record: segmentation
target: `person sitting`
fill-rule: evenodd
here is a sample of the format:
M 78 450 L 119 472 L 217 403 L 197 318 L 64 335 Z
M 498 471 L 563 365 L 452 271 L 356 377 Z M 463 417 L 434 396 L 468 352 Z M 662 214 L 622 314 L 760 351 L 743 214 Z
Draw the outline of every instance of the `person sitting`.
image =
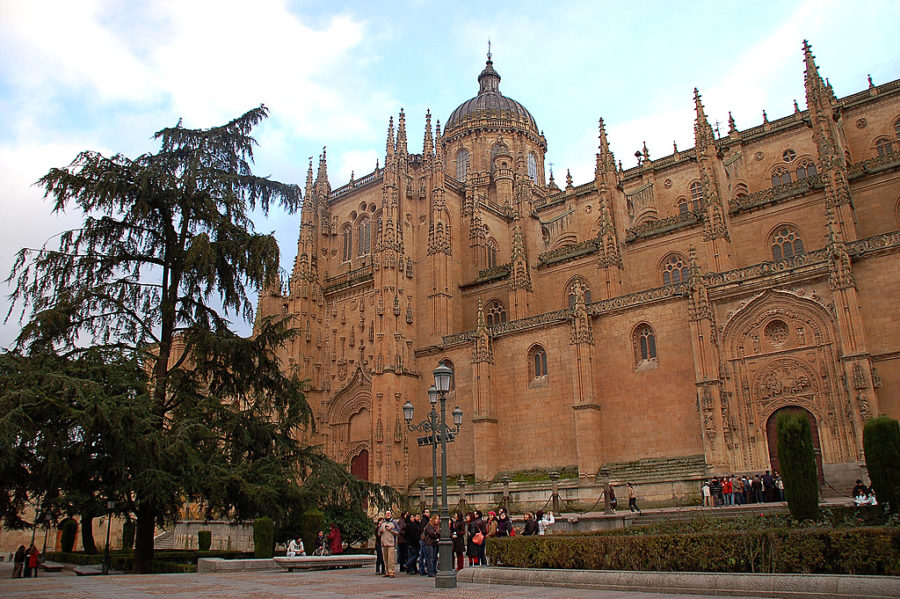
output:
M 323 531 L 319 531 L 315 540 L 314 552 L 313 555 L 318 556 L 322 556 L 329 555 L 327 539 Z
M 863 484 L 861 480 L 858 479 L 852 491 L 852 495 L 856 506 L 869 505 L 877 505 L 877 501 L 874 492 Z
M 298 537 L 297 539 L 291 539 L 291 540 L 287 548 L 287 557 L 305 556 L 305 552 L 303 543 L 302 539 Z

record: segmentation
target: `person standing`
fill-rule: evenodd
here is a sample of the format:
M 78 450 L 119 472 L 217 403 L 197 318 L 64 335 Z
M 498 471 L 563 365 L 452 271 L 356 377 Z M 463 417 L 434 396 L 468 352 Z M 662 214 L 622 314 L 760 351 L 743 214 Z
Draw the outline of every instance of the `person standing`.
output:
M 406 527 L 410 520 L 410 515 L 408 511 L 403 511 L 400 517 L 396 522 L 398 534 L 396 551 L 397 555 L 397 560 L 400 572 L 404 572 L 408 554 L 407 550 L 408 546 L 406 536 Z
M 343 546 L 340 531 L 336 523 L 332 523 L 330 530 L 327 536 L 329 550 L 332 555 L 338 555 L 343 553 Z
M 626 485 L 626 488 L 628 500 L 628 505 L 632 513 L 636 511 L 637 513 L 641 514 L 641 510 L 637 507 L 636 502 L 636 492 L 632 484 L 629 481 Z
M 475 522 L 475 514 L 472 512 L 468 512 L 466 516 L 467 529 L 466 532 L 466 553 L 469 562 L 469 566 L 474 566 L 478 565 L 479 555 L 479 544 L 474 541 L 474 537 L 479 531 L 477 524 Z
M 37 578 L 37 571 L 40 561 L 41 554 L 34 543 L 32 543 L 26 553 L 24 569 L 25 574 L 25 578 L 33 577 Z
M 394 553 L 398 535 L 399 535 L 396 524 L 393 519 L 391 510 L 387 510 L 383 519 L 379 527 L 381 546 L 384 561 L 383 568 L 385 577 L 395 578 L 395 555 Z
M 555 523 L 554 513 L 550 511 L 545 515 L 540 509 L 535 515 L 538 527 L 538 535 L 542 536 L 545 535 L 548 528 Z
M 405 566 L 406 572 L 410 575 L 417 575 L 417 564 L 419 560 L 422 527 L 420 525 L 420 516 L 417 514 L 411 516 L 405 527 L 404 533 L 406 538 L 407 544 L 408 557 Z
M 23 574 L 24 562 L 25 564 L 26 549 L 24 545 L 21 545 L 15 553 L 14 560 L 14 569 L 12 574 L 12 578 L 21 578 Z
M 375 527 L 375 552 L 376 558 L 375 571 L 376 575 L 386 573 L 383 549 L 381 539 L 381 526 L 384 521 L 384 517 L 380 517 L 376 520 Z
M 435 578 L 437 561 L 437 551 L 440 538 L 440 521 L 439 517 L 436 513 L 426 525 L 423 533 L 426 552 L 426 563 L 427 575 Z
M 466 525 L 461 511 L 457 511 L 454 515 L 451 525 L 451 536 L 453 551 L 456 558 L 456 570 L 459 571 L 464 568 L 464 555 L 466 551 Z
M 484 520 L 482 512 L 480 510 L 476 510 L 475 514 L 476 516 L 475 523 L 478 530 L 482 535 L 482 541 L 478 546 L 478 561 L 480 565 L 487 565 L 487 560 L 485 551 L 485 547 L 488 529 L 487 524 Z
M 724 477 L 722 484 L 722 489 L 724 501 L 724 505 L 729 506 L 733 505 L 733 499 L 732 495 L 733 491 L 733 485 L 732 481 L 730 477 Z
M 701 491 L 702 495 L 702 507 L 711 507 L 711 494 L 710 485 L 708 481 L 704 481 L 702 487 Z

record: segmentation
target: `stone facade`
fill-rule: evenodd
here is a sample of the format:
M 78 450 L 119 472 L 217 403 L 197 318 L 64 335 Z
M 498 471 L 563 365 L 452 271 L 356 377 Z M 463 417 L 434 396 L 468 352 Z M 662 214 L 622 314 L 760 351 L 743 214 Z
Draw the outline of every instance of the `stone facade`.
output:
M 310 161 L 295 264 L 288 282 L 260 293 L 258 316 L 289 314 L 302 333 L 284 349 L 284 367 L 308 379 L 317 428 L 311 439 L 360 476 L 406 489 L 417 477 L 431 477 L 431 457 L 402 423 L 401 405 L 412 401 L 418 421 L 426 416 L 433 369 L 442 361 L 454 369 L 448 410 L 458 405 L 465 413 L 464 425 L 448 452 L 449 472 L 486 481 L 503 472 L 576 467 L 580 477 L 594 477 L 600 468 L 651 459 L 664 479 L 667 462 L 701 459 L 710 473 L 763 471 L 776 463 L 772 422 L 780 409 L 802 409 L 812 416 L 824 474 L 852 471 L 862 458 L 862 426 L 874 414 L 900 417 L 900 267 L 900 79 L 838 99 L 804 43 L 806 109 L 741 131 L 730 118 L 727 135 L 715 135 L 696 89 L 695 147 L 652 160 L 646 148 L 638 166 L 624 170 L 610 150 L 602 118 L 594 179 L 576 185 L 568 176 L 563 189 L 544 174 L 547 143 L 528 109 L 499 92 L 500 77 L 489 60 L 479 78 L 479 94 L 456 108 L 444 129 L 426 113 L 422 153 L 409 153 L 404 111 L 388 125 L 384 166 L 337 189 L 330 186 L 324 149 L 315 174 Z

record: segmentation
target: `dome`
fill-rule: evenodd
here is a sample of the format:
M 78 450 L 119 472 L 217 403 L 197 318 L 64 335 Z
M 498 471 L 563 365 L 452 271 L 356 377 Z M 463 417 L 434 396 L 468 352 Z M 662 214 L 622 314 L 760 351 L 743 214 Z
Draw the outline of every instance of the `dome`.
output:
M 508 119 L 526 127 L 537 133 L 538 129 L 535 119 L 525 107 L 514 99 L 502 95 L 499 90 L 500 75 L 494 69 L 489 55 L 485 68 L 478 77 L 480 89 L 478 95 L 458 106 L 451 114 L 446 124 L 444 134 L 452 133 L 454 129 L 464 126 L 470 119 L 483 117 Z

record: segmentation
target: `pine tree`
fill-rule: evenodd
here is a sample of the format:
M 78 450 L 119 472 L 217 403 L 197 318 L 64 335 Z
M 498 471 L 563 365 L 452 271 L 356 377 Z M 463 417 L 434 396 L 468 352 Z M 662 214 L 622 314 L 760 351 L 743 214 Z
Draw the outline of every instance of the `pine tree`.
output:
M 777 450 L 785 489 L 785 493 L 791 515 L 798 520 L 815 520 L 818 516 L 818 475 L 810 426 L 806 415 L 787 412 L 778 413 L 777 424 Z
M 887 505 L 891 513 L 900 512 L 900 422 L 886 416 L 871 419 L 866 423 L 863 434 L 863 438 L 866 464 L 872 487 L 879 502 Z
M 299 188 L 254 175 L 251 170 L 254 141 L 250 131 L 268 115 L 263 105 L 224 125 L 207 129 L 188 129 L 179 124 L 155 133 L 160 150 L 131 159 L 120 154 L 109 157 L 90 151 L 81 152 L 67 168 L 54 168 L 38 181 L 57 213 L 74 207 L 84 215 L 81 227 L 60 234 L 58 246 L 20 250 L 9 278 L 15 285 L 12 298 L 28 318 L 17 340 L 18 348 L 31 354 L 51 350 L 75 356 L 86 339 L 97 349 L 119 349 L 143 366 L 149 377 L 144 392 L 135 393 L 138 419 L 130 433 L 134 439 L 126 486 L 116 490 L 136 516 L 135 570 L 144 571 L 152 557 L 154 524 L 175 515 L 183 500 L 219 488 L 211 506 L 243 515 L 271 499 L 286 485 L 282 459 L 298 452 L 295 429 L 310 421 L 300 382 L 283 376 L 273 351 L 293 333 L 283 322 L 263 321 L 255 339 L 242 339 L 228 328 L 234 314 L 249 320 L 254 310 L 246 287 L 260 289 L 278 280 L 279 250 L 273 235 L 256 233 L 249 214 L 256 209 L 265 214 L 274 203 L 294 212 L 300 205 Z M 220 451 L 223 439 L 234 444 L 228 451 Z M 3 506 L 6 511 L 22 497 L 14 497 Z

